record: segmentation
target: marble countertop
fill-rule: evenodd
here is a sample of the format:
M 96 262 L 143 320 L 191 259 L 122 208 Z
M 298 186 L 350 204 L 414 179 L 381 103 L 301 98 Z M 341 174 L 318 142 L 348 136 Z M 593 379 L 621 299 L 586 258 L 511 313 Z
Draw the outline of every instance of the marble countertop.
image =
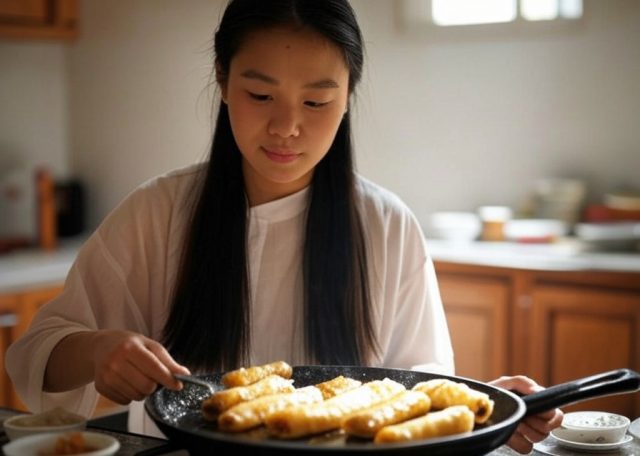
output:
M 561 271 L 577 271 L 590 270 L 632 272 L 640 272 L 640 252 L 594 252 L 586 250 L 578 243 L 566 240 L 551 244 L 523 244 L 503 242 L 459 242 L 431 239 L 427 239 L 427 249 L 434 260 L 510 268 Z M 52 251 L 43 251 L 39 249 L 24 249 L 0 256 L 0 293 L 18 292 L 44 286 L 62 284 L 86 236 L 82 236 L 61 241 L 58 248 Z
M 61 241 L 57 249 L 50 251 L 45 251 L 35 248 L 18 250 L 0 256 L 0 293 L 18 292 L 44 286 L 62 284 L 71 267 L 79 249 L 86 238 L 82 237 Z
M 590 251 L 581 243 L 568 239 L 549 244 L 526 244 L 507 242 L 483 242 L 479 241 L 469 242 L 450 241 L 434 239 L 427 239 L 427 249 L 434 260 L 441 261 L 521 269 L 560 271 L 586 271 L 591 270 L 629 272 L 640 272 L 640 252 L 612 252 Z

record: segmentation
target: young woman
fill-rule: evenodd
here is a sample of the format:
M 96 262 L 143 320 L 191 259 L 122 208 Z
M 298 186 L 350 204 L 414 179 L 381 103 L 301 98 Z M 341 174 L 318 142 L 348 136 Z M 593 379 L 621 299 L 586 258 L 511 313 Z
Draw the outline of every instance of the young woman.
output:
M 60 403 L 88 416 L 93 410 L 98 392 L 120 404 L 142 400 L 159 386 L 181 388 L 173 374 L 228 369 L 282 359 L 292 363 L 362 364 L 453 373 L 453 354 L 432 263 L 427 254 L 419 225 L 407 207 L 391 193 L 353 173 L 349 105 L 362 72 L 363 44 L 356 18 L 347 0 L 231 0 L 215 35 L 215 68 L 221 99 L 209 161 L 162 176 L 138 188 L 110 214 L 82 248 L 59 297 L 43 307 L 27 333 L 7 353 L 7 368 L 23 400 L 35 411 Z M 511 441 L 515 449 L 526 451 L 559 423 L 560 411 L 525 420 Z M 138 401 L 132 404 L 129 425 L 136 432 L 153 433 Z M 496 384 L 528 393 L 539 387 L 527 378 L 501 378 Z

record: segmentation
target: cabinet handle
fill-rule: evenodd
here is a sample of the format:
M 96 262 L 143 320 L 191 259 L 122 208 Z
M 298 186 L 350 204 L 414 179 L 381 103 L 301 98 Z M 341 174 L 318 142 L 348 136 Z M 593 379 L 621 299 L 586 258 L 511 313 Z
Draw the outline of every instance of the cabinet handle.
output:
M 518 298 L 517 302 L 519 307 L 523 309 L 529 309 L 532 305 L 532 300 L 531 296 L 527 295 L 523 295 Z
M 4 314 L 0 315 L 0 328 L 10 328 L 16 326 L 18 322 L 18 317 L 16 314 L 12 313 L 7 313 L 9 314 Z

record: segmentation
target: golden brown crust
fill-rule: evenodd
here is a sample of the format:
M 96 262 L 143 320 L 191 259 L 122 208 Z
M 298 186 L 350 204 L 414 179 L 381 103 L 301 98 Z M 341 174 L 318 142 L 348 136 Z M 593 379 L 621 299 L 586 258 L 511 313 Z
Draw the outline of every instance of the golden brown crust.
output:
M 292 374 L 292 367 L 287 363 L 283 361 L 274 362 L 259 366 L 254 366 L 246 368 L 242 368 L 229 372 L 222 377 L 222 382 L 226 388 L 230 388 L 240 386 L 247 386 L 263 379 L 271 375 L 278 375 L 287 379 L 291 378 Z
M 223 412 L 218 419 L 219 430 L 229 432 L 241 432 L 260 425 L 264 422 L 265 418 L 276 412 L 291 406 L 310 404 L 323 401 L 323 397 L 321 391 L 313 385 L 305 388 L 298 389 L 292 392 L 273 394 L 257 398 L 250 401 L 240 403 Z
M 328 381 L 317 384 L 316 386 L 321 392 L 325 400 L 361 386 L 363 382 L 342 376 L 338 376 Z
M 429 411 L 431 402 L 427 395 L 418 391 L 403 391 L 385 401 L 362 411 L 349 415 L 341 424 L 342 429 L 349 434 L 364 438 L 373 438 L 378 431 L 385 426 L 402 422 L 415 417 L 426 414 Z
M 474 413 L 466 406 L 463 405 L 459 406 L 453 406 L 437 412 L 432 412 L 420 417 L 409 420 L 402 423 L 384 427 L 375 434 L 374 443 L 389 443 L 431 438 L 462 433 L 472 431 L 474 424 Z
M 486 422 L 493 412 L 494 404 L 487 394 L 481 392 L 473 389 L 464 383 L 460 383 L 445 379 L 435 379 L 418 383 L 412 389 L 416 391 L 422 391 L 430 397 L 433 409 L 444 409 L 456 405 L 466 405 L 475 414 L 475 422 L 479 424 Z
M 291 407 L 276 413 L 266 418 L 265 423 L 270 434 L 278 438 L 289 439 L 315 434 L 339 428 L 342 421 L 347 415 L 364 409 L 389 398 L 401 391 L 405 390 L 404 386 L 392 380 L 387 379 L 370 382 L 320 403 L 303 406 Z
M 237 404 L 271 394 L 290 392 L 294 392 L 293 380 L 285 379 L 277 375 L 271 375 L 251 385 L 236 387 L 216 392 L 207 399 L 203 401 L 202 408 L 203 417 L 207 420 L 211 421 L 215 421 L 219 414 Z

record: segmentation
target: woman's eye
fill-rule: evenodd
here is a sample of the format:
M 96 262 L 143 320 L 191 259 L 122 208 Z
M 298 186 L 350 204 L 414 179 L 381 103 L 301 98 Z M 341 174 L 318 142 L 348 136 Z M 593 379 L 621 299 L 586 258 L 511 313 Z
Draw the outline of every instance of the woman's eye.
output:
M 306 101 L 303 103 L 307 106 L 314 108 L 320 108 L 330 103 L 328 102 L 320 102 L 310 101 Z
M 271 99 L 272 98 L 268 95 L 259 94 L 250 92 L 248 92 L 250 97 L 255 100 L 258 101 L 267 101 Z

